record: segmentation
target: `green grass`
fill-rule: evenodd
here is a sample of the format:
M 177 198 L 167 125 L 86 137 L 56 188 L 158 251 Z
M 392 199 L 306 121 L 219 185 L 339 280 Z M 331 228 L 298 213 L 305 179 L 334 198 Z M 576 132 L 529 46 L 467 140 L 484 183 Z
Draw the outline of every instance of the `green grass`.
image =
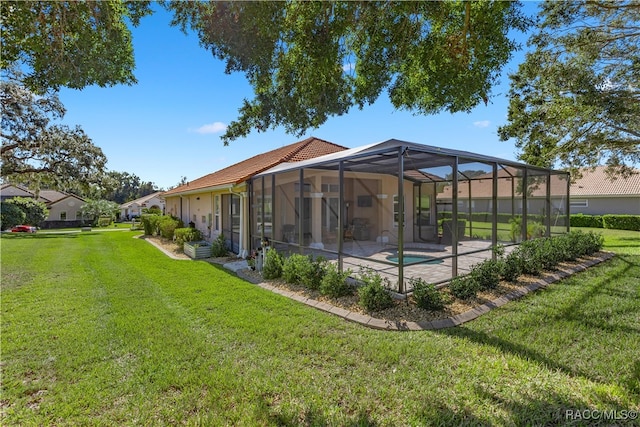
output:
M 606 235 L 606 247 L 619 253 L 613 260 L 493 311 L 461 327 L 438 331 L 389 332 L 367 329 L 251 285 L 206 262 L 171 260 L 146 242 L 132 238 L 136 232 L 17 236 L 3 236 L 0 242 L 2 251 L 2 397 L 2 425 L 277 425 L 566 425 L 565 410 L 589 409 L 608 410 L 637 410 L 640 394 L 640 233 L 600 230 Z

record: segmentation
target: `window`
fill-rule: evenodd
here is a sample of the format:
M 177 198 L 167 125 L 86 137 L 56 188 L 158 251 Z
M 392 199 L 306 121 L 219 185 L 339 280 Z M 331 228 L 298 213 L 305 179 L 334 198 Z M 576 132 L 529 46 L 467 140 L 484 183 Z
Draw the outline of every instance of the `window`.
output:
M 60 211 L 60 220 L 62 221 L 66 221 L 67 219 L 67 215 L 66 211 L 62 211 L 61 213 Z
M 215 195 L 214 200 L 214 208 L 215 220 L 214 229 L 217 231 L 221 230 L 220 229 L 220 195 Z
M 206 224 L 206 217 L 207 216 L 203 215 L 201 217 L 201 222 L 204 224 Z
M 584 199 L 573 199 L 571 200 L 570 201 L 570 206 L 573 207 L 588 207 L 588 200 Z

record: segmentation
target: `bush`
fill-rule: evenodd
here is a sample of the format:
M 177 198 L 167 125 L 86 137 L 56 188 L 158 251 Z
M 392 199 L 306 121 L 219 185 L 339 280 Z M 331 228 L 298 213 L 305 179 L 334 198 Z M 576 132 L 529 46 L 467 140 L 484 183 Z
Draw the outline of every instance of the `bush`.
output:
M 602 217 L 604 228 L 611 229 L 629 230 L 636 231 L 640 231 L 640 215 L 605 215 Z
M 182 221 L 176 218 L 169 216 L 161 216 L 158 221 L 157 227 L 158 227 L 160 235 L 164 238 L 169 239 L 173 239 L 176 228 L 184 227 Z
M 322 295 L 324 295 L 335 298 L 353 294 L 353 288 L 347 282 L 348 277 L 352 274 L 352 270 L 339 271 L 337 264 L 331 263 L 327 263 L 325 274 L 320 285 L 320 291 Z
M 262 274 L 265 279 L 274 279 L 278 278 L 282 276 L 283 261 L 282 257 L 275 249 L 271 248 L 272 249 L 266 249 L 264 263 L 263 267 Z
M 158 234 L 158 224 L 160 220 L 160 216 L 158 215 L 146 214 L 142 214 L 140 218 L 144 228 L 144 234 L 149 236 Z
M 212 244 L 212 257 L 223 257 L 227 256 L 229 251 L 226 243 L 226 239 L 223 234 L 219 234 Z
M 528 240 L 523 242 L 522 242 L 514 252 L 517 253 L 520 258 L 522 270 L 522 274 L 538 275 L 542 272 L 542 260 L 541 251 L 537 240 Z
M 98 227 L 108 227 L 112 222 L 112 218 L 109 216 L 100 216 L 98 220 Z
M 476 280 L 480 289 L 483 290 L 495 289 L 499 284 L 504 262 L 501 260 L 488 259 L 472 267 L 471 276 Z
M 191 228 L 176 228 L 174 231 L 174 235 L 176 243 L 181 246 L 186 242 L 197 241 L 203 240 L 202 234 L 199 230 Z
M 587 215 L 581 213 L 577 214 L 570 214 L 570 227 L 582 227 L 603 228 L 603 217 L 599 215 Z
M 297 285 L 302 284 L 307 271 L 311 269 L 311 259 L 307 256 L 299 254 L 293 254 L 284 260 L 282 271 L 282 277 L 286 282 Z
M 20 197 L 14 197 L 16 198 L 9 199 L 3 202 L 4 203 L 13 204 L 23 211 L 25 215 L 24 224 L 33 226 L 37 226 L 47 219 L 49 213 L 45 203 L 30 198 Z
M 359 301 L 360 305 L 367 311 L 379 311 L 390 307 L 394 304 L 391 296 L 383 284 L 389 285 L 389 280 L 380 276 L 381 275 L 371 269 L 362 268 L 357 279 L 365 284 L 358 289 Z
M 510 282 L 515 282 L 522 273 L 523 272 L 522 261 L 518 253 L 515 251 L 507 255 L 504 259 L 503 265 L 501 273 L 503 279 Z
M 443 308 L 445 304 L 444 296 L 433 284 L 425 282 L 422 278 L 412 278 L 410 280 L 410 284 L 413 288 L 413 297 L 418 307 L 428 310 L 439 310 Z
M 449 283 L 449 288 L 452 294 L 457 298 L 465 300 L 475 297 L 479 289 L 479 285 L 476 279 L 472 276 L 457 276 L 452 279 Z
M 320 288 L 323 278 L 326 272 L 327 264 L 327 260 L 323 257 L 318 257 L 310 263 L 309 269 L 305 271 L 302 280 L 304 285 L 311 289 L 316 290 Z
M 3 202 L 0 205 L 1 216 L 0 217 L 0 228 L 3 230 L 9 229 L 17 225 L 21 225 L 25 222 L 26 216 L 25 212 L 18 206 L 15 204 Z

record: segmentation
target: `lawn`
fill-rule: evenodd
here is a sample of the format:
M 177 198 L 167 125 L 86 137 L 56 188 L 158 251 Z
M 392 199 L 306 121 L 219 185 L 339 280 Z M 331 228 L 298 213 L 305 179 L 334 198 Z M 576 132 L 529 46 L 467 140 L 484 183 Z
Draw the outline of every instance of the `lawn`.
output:
M 580 410 L 616 411 L 618 425 L 638 423 L 624 418 L 640 407 L 640 232 L 601 230 L 606 235 L 605 248 L 619 252 L 614 259 L 493 311 L 461 327 L 437 331 L 391 332 L 367 329 L 254 286 L 207 262 L 171 260 L 146 242 L 133 238 L 138 232 L 53 234 L 1 237 L 2 425 L 15 425 L 291 425 L 565 425 L 571 421 L 566 417 Z M 594 420 L 584 420 L 576 424 L 593 425 Z

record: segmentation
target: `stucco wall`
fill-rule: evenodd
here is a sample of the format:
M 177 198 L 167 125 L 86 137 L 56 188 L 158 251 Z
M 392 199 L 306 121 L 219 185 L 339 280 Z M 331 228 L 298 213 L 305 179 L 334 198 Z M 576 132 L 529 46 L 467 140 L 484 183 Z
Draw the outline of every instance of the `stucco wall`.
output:
M 578 197 L 571 197 L 571 201 L 582 201 L 586 200 L 588 206 L 584 207 L 571 205 L 571 213 L 574 214 L 581 213 L 591 215 L 618 214 L 623 214 L 640 215 L 640 197 L 616 198 L 612 197 L 608 198 Z

